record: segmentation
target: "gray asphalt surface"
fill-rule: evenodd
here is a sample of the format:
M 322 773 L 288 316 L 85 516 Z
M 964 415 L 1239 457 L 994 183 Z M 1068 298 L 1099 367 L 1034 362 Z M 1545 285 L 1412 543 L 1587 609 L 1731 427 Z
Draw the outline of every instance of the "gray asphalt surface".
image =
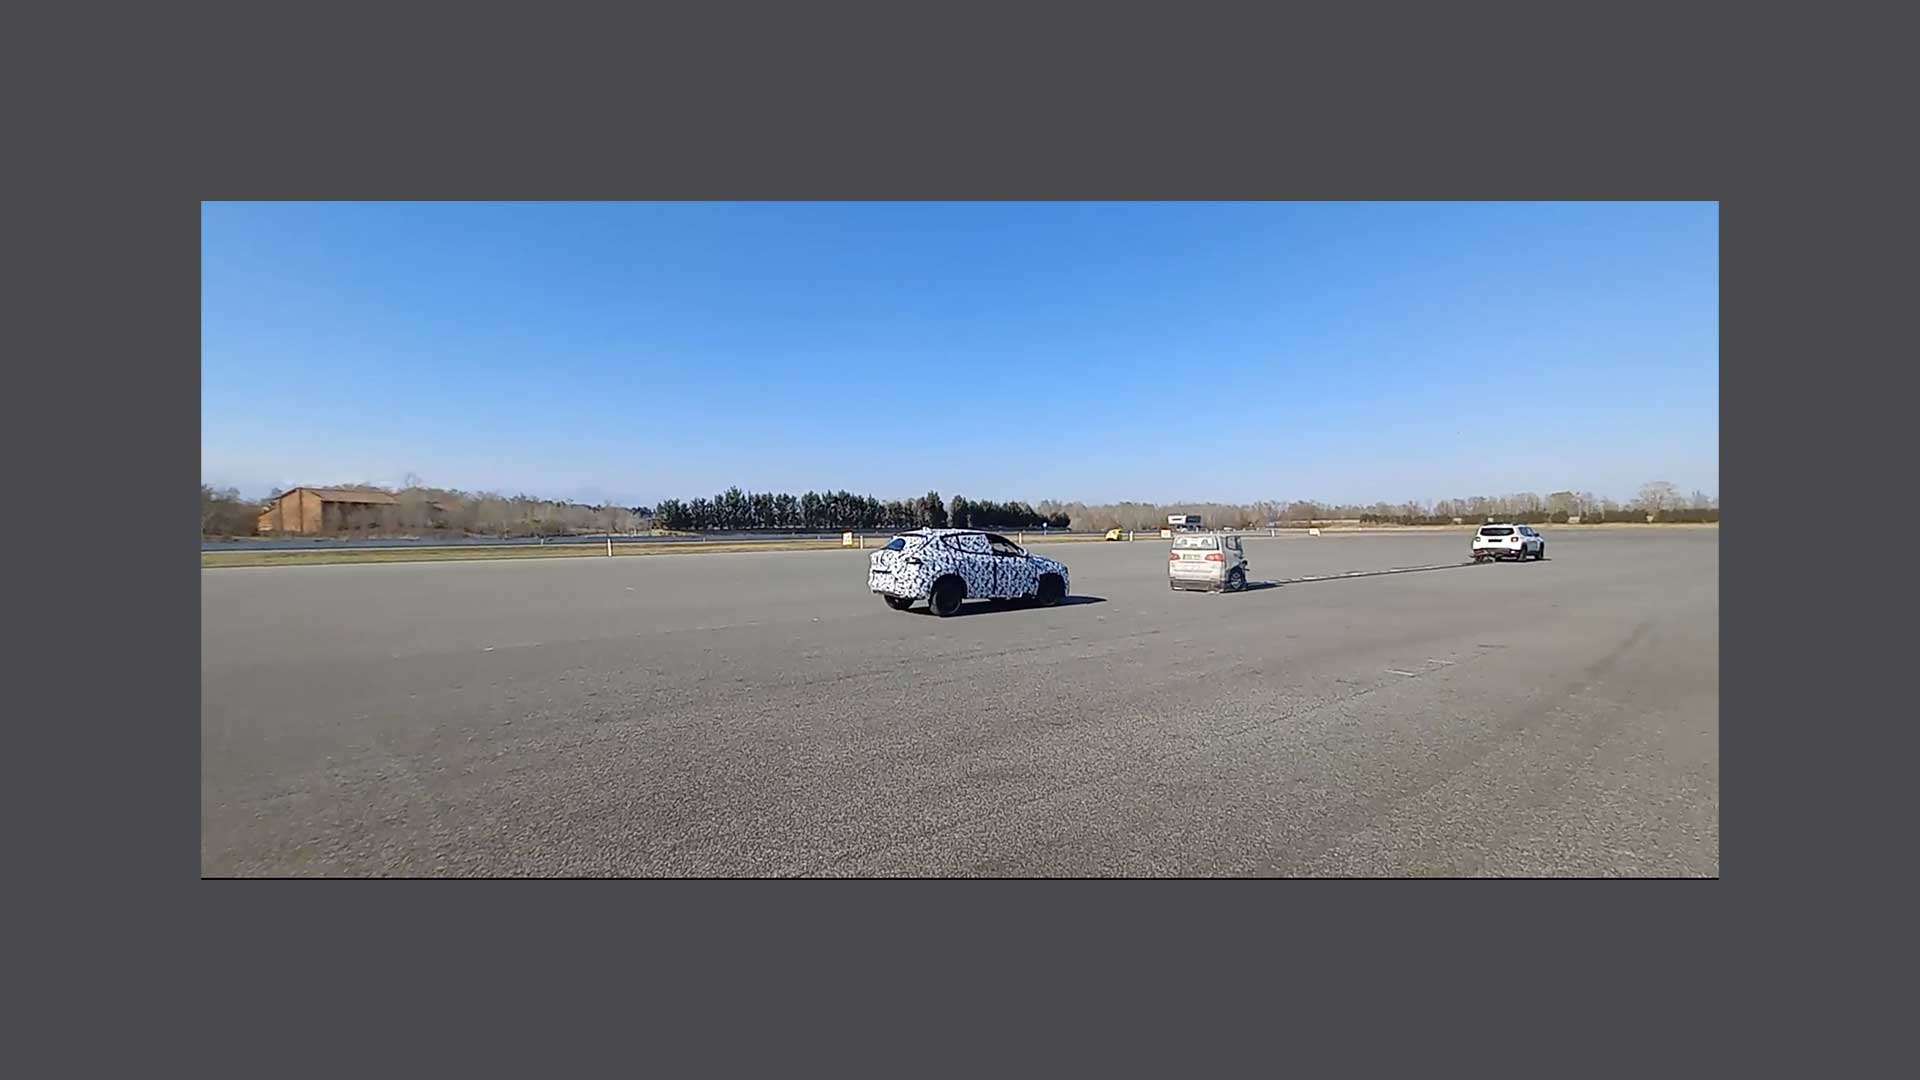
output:
M 202 868 L 206 875 L 1186 875 L 1718 875 L 1718 529 L 1545 530 L 1549 560 L 1293 582 L 1226 596 L 1169 592 L 1163 542 L 1035 546 L 1071 566 L 1075 598 L 1052 610 L 971 605 L 951 620 L 891 611 L 865 590 L 866 552 L 814 552 L 203 570 Z M 1280 580 L 1458 562 L 1468 546 L 1464 532 L 1248 540 L 1254 578 Z

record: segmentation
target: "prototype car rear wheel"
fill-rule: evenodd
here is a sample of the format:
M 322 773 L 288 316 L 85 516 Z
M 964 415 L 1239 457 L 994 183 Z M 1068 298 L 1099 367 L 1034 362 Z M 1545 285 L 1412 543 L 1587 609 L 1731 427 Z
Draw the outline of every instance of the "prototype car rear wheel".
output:
M 886 594 L 882 594 L 887 606 L 895 610 L 908 610 L 914 601 L 912 597 L 899 597 Z
M 959 609 L 966 592 L 964 583 L 958 576 L 950 575 L 940 579 L 934 583 L 929 596 L 929 608 L 932 613 L 941 617 L 947 617 L 956 613 Z

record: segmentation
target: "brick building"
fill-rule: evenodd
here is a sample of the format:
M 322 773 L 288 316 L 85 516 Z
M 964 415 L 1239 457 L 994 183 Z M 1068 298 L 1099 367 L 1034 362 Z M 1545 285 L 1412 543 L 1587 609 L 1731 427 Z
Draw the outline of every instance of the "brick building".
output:
M 263 533 L 298 534 L 326 534 L 373 526 L 384 512 L 397 508 L 397 499 L 385 492 L 300 487 L 285 492 L 269 502 L 258 518 L 257 532 Z

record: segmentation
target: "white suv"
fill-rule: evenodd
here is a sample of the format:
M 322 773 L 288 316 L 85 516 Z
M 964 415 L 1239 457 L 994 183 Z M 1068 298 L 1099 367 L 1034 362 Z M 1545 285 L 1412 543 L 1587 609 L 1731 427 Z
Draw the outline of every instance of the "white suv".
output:
M 1543 536 L 1529 526 L 1512 524 L 1487 524 L 1480 527 L 1472 539 L 1470 549 L 1472 558 L 1477 562 L 1492 559 L 1510 558 L 1517 561 L 1529 558 L 1544 559 L 1545 541 Z

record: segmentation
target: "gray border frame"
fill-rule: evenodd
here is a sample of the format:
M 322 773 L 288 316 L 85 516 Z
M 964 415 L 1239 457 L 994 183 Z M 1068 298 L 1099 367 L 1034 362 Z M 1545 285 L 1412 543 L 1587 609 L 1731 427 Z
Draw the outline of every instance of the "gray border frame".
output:
M 862 952 L 920 957 L 913 977 L 894 960 L 889 990 L 939 971 L 938 960 L 969 955 L 952 977 L 998 1000 L 1031 994 L 981 953 L 1025 958 L 1120 984 L 1113 950 L 1137 951 L 1146 969 L 1130 981 L 1194 978 L 1192 955 L 1259 956 L 1263 936 L 1287 963 L 1247 974 L 1247 990 L 1306 973 L 1387 966 L 1436 991 L 1517 972 L 1554 988 L 1562 1019 L 1571 971 L 1589 994 L 1632 995 L 1637 1010 L 1723 1008 L 1741 990 L 1715 978 L 1743 919 L 1698 892 L 1628 898 L 1603 886 L 630 883 L 615 886 L 190 884 L 198 867 L 197 641 L 181 614 L 199 610 L 188 492 L 197 474 L 198 200 L 228 198 L 1501 198 L 1722 199 L 1727 354 L 1738 358 L 1723 389 L 1723 448 L 1735 452 L 1722 641 L 1732 674 L 1724 856 L 1732 883 L 1762 879 L 1797 852 L 1858 846 L 1776 885 L 1827 893 L 1869 842 L 1828 827 L 1808 807 L 1854 806 L 1861 776 L 1797 768 L 1792 802 L 1767 800 L 1768 781 L 1803 763 L 1802 725 L 1833 707 L 1813 672 L 1824 657 L 1774 629 L 1837 615 L 1818 574 L 1782 582 L 1786 535 L 1741 529 L 1763 490 L 1812 490 L 1827 480 L 1802 437 L 1779 439 L 1769 425 L 1793 415 L 1817 431 L 1852 419 L 1808 392 L 1832 386 L 1833 355 L 1870 338 L 1860 320 L 1814 326 L 1820 308 L 1858 300 L 1808 270 L 1844 261 L 1849 227 L 1874 225 L 1867 197 L 1819 198 L 1818 184 L 1882 182 L 1871 170 L 1835 172 L 1848 137 L 1884 140 L 1898 127 L 1879 72 L 1896 70 L 1906 36 L 1847 15 L 1850 35 L 1835 44 L 1817 14 L 1728 6 L 922 9 L 867 5 L 834 19 L 818 6 L 602 11 L 593 32 L 553 9 L 386 8 L 353 22 L 331 8 L 32 12 L 16 29 L 26 85 L 39 87 L 25 155 L 59 179 L 47 202 L 26 213 L 29 300 L 17 308 L 52 363 L 25 354 L 13 397 L 30 445 L 69 447 L 79 457 L 68 490 L 114 489 L 117 507 L 150 525 L 152 541 L 129 545 L 117 535 L 65 537 L 51 570 L 24 575 L 25 604 L 44 621 L 29 634 L 24 797 L 51 812 L 30 819 L 24 870 L 79 889 L 50 944 L 72 935 L 113 951 L 137 993 L 150 979 L 188 968 L 187 988 L 152 998 L 155 1010 L 183 1012 L 182 997 L 274 994 L 275 1003 L 206 1016 L 193 1028 L 245 1046 L 297 1026 L 283 1016 L 256 1031 L 270 1007 L 313 995 L 418 1008 L 429 984 L 477 982 L 516 997 L 519 978 L 574 978 L 561 957 L 610 953 L 602 932 L 646 941 L 632 969 L 655 988 L 689 964 L 708 990 L 735 959 L 778 969 L 770 984 L 816 991 L 846 975 Z M 1809 350 L 1820 349 L 1827 387 L 1804 381 Z M 1684 980 L 1660 978 L 1677 952 L 1691 960 Z M 75 402 L 72 413 L 22 408 L 23 402 Z M 1860 435 L 1839 434 L 1840 446 L 1875 453 Z M 1895 280 L 1888 266 L 1862 266 L 1870 280 Z

